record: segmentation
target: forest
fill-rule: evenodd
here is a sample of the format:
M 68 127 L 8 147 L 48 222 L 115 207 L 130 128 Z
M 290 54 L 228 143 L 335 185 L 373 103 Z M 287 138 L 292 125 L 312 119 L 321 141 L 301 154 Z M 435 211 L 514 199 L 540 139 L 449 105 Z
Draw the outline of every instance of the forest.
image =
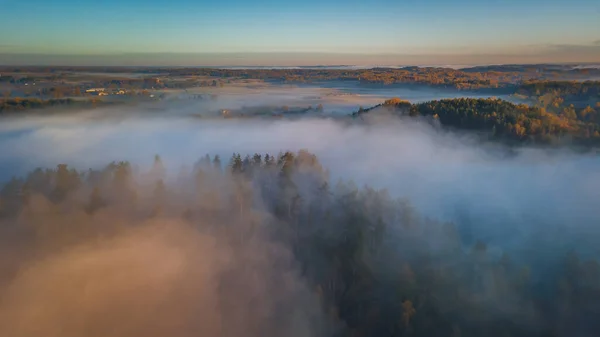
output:
M 0 99 L 0 112 L 25 110 L 27 109 L 48 107 L 60 105 L 70 104 L 74 103 L 74 99 L 53 99 L 47 100 L 27 98 L 23 99 L 19 98 L 15 98 L 13 99 Z
M 0 334 L 15 337 L 14 331 L 34 335 L 76 337 L 93 330 L 92 336 L 192 336 L 199 331 L 214 336 L 385 336 L 512 337 L 591 336 L 600 331 L 600 266 L 594 256 L 581 257 L 576 246 L 566 250 L 530 249 L 526 260 L 507 249 L 500 252 L 481 240 L 463 240 L 461 223 L 443 223 L 419 213 L 407 199 L 392 197 L 387 191 L 357 186 L 351 181 L 330 182 L 328 171 L 311 152 L 303 151 L 274 154 L 234 155 L 228 160 L 205 155 L 191 168 L 184 169 L 168 180 L 165 165 L 157 155 L 148 171 L 127 162 L 114 162 L 99 170 L 77 171 L 63 163 L 54 169 L 38 169 L 23 177 L 15 177 L 0 190 L 0 249 L 10 249 L 12 258 L 0 261 L 0 325 Z M 145 286 L 156 281 L 137 266 L 145 253 L 151 257 L 154 268 L 165 268 L 174 262 L 162 263 L 164 256 L 174 256 L 172 250 L 163 251 L 162 239 L 184 248 L 197 232 L 212 239 L 211 249 L 231 251 L 227 258 L 214 263 L 226 267 L 195 270 L 220 254 L 194 250 L 202 259 L 183 260 L 185 278 L 204 280 L 206 272 L 219 286 L 212 297 L 199 299 L 197 292 L 208 293 L 203 284 L 178 283 L 167 277 L 169 290 L 180 302 L 153 300 L 157 292 L 140 288 L 120 293 L 122 307 L 106 307 L 107 303 L 93 297 L 106 287 L 129 281 L 105 271 L 104 259 L 111 254 L 88 253 L 86 246 L 109 240 L 108 247 L 121 246 L 111 240 L 128 229 L 141 230 L 126 244 L 138 248 L 132 267 Z M 504 102 L 466 100 L 459 103 L 483 111 L 495 110 L 509 122 Z M 214 304 L 216 319 L 192 305 L 193 301 Z M 50 300 L 39 295 L 39 287 L 70 295 Z M 105 282 L 99 285 L 83 287 L 82 275 L 95 275 Z M 437 113 L 437 106 L 451 103 L 442 101 L 416 107 L 426 113 Z M 36 312 L 52 306 L 52 321 L 36 320 Z M 142 231 L 154 221 L 168 224 L 158 233 Z M 119 261 L 129 261 L 129 251 L 122 246 L 118 252 Z M 18 271 L 29 260 L 40 261 L 23 274 Z M 146 240 L 161 242 L 158 252 L 145 246 Z M 54 266 L 50 257 L 73 251 Z M 129 315 L 143 306 L 146 316 Z M 183 238 L 173 233 L 177 228 L 185 228 Z M 85 268 L 76 261 L 88 261 Z M 439 119 L 452 117 L 440 114 Z
M 420 116 L 428 116 L 438 120 L 441 125 L 457 129 L 482 132 L 491 139 L 521 144 L 525 143 L 536 144 L 556 144 L 568 142 L 583 145 L 595 145 L 600 141 L 600 121 L 598 113 L 593 109 L 588 107 L 577 112 L 573 109 L 556 113 L 540 107 L 523 104 L 514 104 L 504 100 L 495 98 L 482 99 L 467 98 L 445 99 L 415 104 L 394 97 L 372 108 L 359 110 L 353 114 L 354 118 L 365 113 L 387 110 L 397 114 L 415 117 Z
M 583 120 L 593 120 L 598 122 L 597 109 L 600 109 L 600 82 L 596 81 L 575 82 L 563 81 L 528 81 L 521 85 L 518 89 L 515 94 L 532 98 L 535 105 L 546 109 L 555 113 L 573 115 L 575 114 Z
M 20 113 L 33 109 L 38 109 L 55 107 L 66 108 L 64 107 L 73 108 L 94 108 L 102 105 L 103 106 L 116 103 L 112 102 L 108 102 L 97 99 L 78 99 L 78 100 L 70 98 L 43 99 L 35 98 L 0 98 L 0 114 L 11 112 Z

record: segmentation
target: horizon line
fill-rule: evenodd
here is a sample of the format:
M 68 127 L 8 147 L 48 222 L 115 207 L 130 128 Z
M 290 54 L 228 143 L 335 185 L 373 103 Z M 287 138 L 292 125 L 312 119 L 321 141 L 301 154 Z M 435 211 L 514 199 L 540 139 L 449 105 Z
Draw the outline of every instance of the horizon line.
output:
M 0 64 L 0 68 L 23 67 L 31 67 L 36 68 L 45 67 L 68 68 L 94 68 L 98 67 L 113 68 L 195 68 L 200 69 L 204 68 L 211 69 L 218 69 L 239 68 L 240 70 L 256 68 L 269 68 L 274 69 L 297 68 L 303 68 L 307 69 L 314 68 L 344 68 L 359 67 L 362 69 L 387 68 L 408 68 L 412 67 L 427 68 L 449 68 L 449 66 L 458 66 L 454 69 L 463 69 L 475 67 L 498 66 L 559 66 L 582 65 L 596 65 L 600 66 L 600 62 L 591 62 L 587 61 L 579 62 L 559 62 L 522 62 L 516 63 L 512 62 L 508 63 L 474 63 L 470 64 L 458 63 L 432 64 L 418 64 L 414 63 L 398 64 L 382 64 L 378 65 L 370 64 L 323 64 L 301 65 L 280 65 L 276 64 L 262 65 L 227 64 L 215 65 L 112 65 L 108 64 L 82 65 L 37 64 Z

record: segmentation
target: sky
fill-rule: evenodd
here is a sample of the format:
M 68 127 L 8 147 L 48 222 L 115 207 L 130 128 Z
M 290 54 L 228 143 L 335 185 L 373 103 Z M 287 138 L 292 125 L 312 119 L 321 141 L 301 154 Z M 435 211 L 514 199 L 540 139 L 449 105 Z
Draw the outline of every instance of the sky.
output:
M 568 62 L 600 62 L 600 0 L 491 0 L 487 1 L 461 0 L 373 0 L 367 1 L 345 0 L 222 0 L 216 1 L 194 0 L 101 0 L 0 0 L 3 15 L 0 21 L 0 64 L 35 63 L 154 65 L 227 65 L 394 64 L 432 63 L 437 64 Z

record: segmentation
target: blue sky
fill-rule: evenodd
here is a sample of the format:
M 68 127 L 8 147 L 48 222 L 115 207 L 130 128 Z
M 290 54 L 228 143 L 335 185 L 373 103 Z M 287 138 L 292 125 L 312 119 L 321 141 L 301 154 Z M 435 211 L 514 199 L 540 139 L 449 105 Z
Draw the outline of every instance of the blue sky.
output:
M 554 57 L 559 61 L 575 60 L 600 62 L 600 1 L 594 0 L 503 0 L 480 1 L 464 0 L 374 0 L 366 1 L 344 0 L 299 0 L 277 1 L 221 0 L 217 1 L 165 0 L 104 0 L 100 1 L 78 0 L 0 0 L 3 15 L 0 21 L 0 54 L 107 55 L 157 53 L 296 53 L 330 53 L 363 55 L 365 62 L 374 59 L 372 55 L 392 54 L 415 58 L 425 55 L 433 61 L 451 58 L 460 61 L 460 56 L 485 55 L 496 58 L 514 58 L 518 56 L 526 60 L 538 57 Z

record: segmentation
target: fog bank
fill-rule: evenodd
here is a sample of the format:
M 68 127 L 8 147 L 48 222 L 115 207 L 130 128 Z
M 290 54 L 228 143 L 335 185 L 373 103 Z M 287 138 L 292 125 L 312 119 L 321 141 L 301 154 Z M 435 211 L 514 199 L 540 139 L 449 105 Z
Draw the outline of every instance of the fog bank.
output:
M 359 185 L 367 184 L 376 188 L 387 188 L 393 195 L 408 197 L 423 213 L 436 218 L 489 227 L 482 234 L 478 228 L 472 228 L 480 237 L 492 230 L 491 239 L 501 234 L 503 244 L 508 244 L 512 238 L 539 234 L 535 226 L 523 226 L 519 224 L 545 222 L 546 230 L 571 230 L 551 227 L 554 222 L 563 225 L 577 219 L 575 226 L 597 236 L 595 221 L 600 218 L 600 212 L 596 206 L 600 198 L 600 161 L 594 155 L 580 155 L 564 150 L 521 149 L 516 155 L 508 157 L 501 151 L 478 143 L 468 135 L 448 132 L 421 122 L 386 118 L 369 123 L 344 121 L 330 118 L 307 118 L 296 120 L 264 120 L 260 119 L 206 120 L 177 116 L 162 117 L 133 114 L 128 117 L 88 120 L 81 117 L 66 117 L 19 119 L 4 124 L 1 129 L 0 158 L 6 172 L 13 174 L 38 167 L 53 167 L 62 162 L 80 169 L 100 167 L 111 161 L 127 160 L 139 165 L 148 165 L 155 154 L 161 155 L 172 178 L 184 165 L 190 166 L 207 153 L 220 155 L 226 163 L 232 153 L 278 153 L 282 151 L 308 149 L 330 170 L 333 179 L 351 179 Z M 485 225 L 476 224 L 486 218 Z
M 397 315 L 411 311 L 406 295 L 390 296 L 390 274 L 399 273 L 408 290 L 413 269 L 431 257 L 433 268 L 457 270 L 458 296 L 440 285 L 435 309 L 451 313 L 457 303 L 468 303 L 473 311 L 455 315 L 476 332 L 479 324 L 509 321 L 526 330 L 541 331 L 546 323 L 521 302 L 521 291 L 506 286 L 517 273 L 502 276 L 478 255 L 482 250 L 498 261 L 506 253 L 521 263 L 537 267 L 532 280 L 551 280 L 561 258 L 573 248 L 586 257 L 599 257 L 600 160 L 594 155 L 580 155 L 565 149 L 544 150 L 523 147 L 514 153 L 497 146 L 479 143 L 472 135 L 445 130 L 426 120 L 374 115 L 363 120 L 332 116 L 310 116 L 293 119 L 252 118 L 226 119 L 193 116 L 176 100 L 157 110 L 98 110 L 78 114 L 4 119 L 0 127 L 0 168 L 6 181 L 11 175 L 25 176 L 31 169 L 65 164 L 78 169 L 106 169 L 109 162 L 130 161 L 136 181 L 116 180 L 128 166 L 113 166 L 115 183 L 91 173 L 85 178 L 89 183 L 59 202 L 49 202 L 53 197 L 32 196 L 18 214 L 0 224 L 0 334 L 18 337 L 49 336 L 218 336 L 329 336 L 336 331 L 350 331 L 347 308 L 345 285 L 365 281 L 355 276 L 340 278 L 330 270 L 349 273 L 331 250 L 345 258 L 345 237 L 363 236 L 352 232 L 356 218 L 368 224 L 384 222 L 389 226 L 385 236 L 367 244 L 381 248 L 380 255 L 366 253 L 350 260 L 352 268 L 366 268 L 384 295 L 380 306 Z M 319 159 L 298 155 L 299 171 L 289 180 L 283 175 L 285 164 L 268 165 L 248 182 L 228 172 L 231 154 L 269 154 L 307 149 Z M 221 156 L 223 172 L 215 175 L 206 170 L 200 175 L 192 169 L 205 154 Z M 412 330 L 408 319 L 393 317 L 390 324 L 404 333 Z M 557 330 L 565 336 L 577 325 L 567 318 Z M 92 212 L 87 205 L 105 201 L 111 205 Z M 385 312 L 376 331 L 388 331 Z M 454 222 L 457 233 L 450 231 L 444 222 Z M 584 324 L 580 331 L 593 331 L 593 324 Z M 331 188 L 322 194 L 326 175 Z M 229 104 L 241 106 L 247 102 L 229 100 Z M 383 191 L 360 189 L 364 184 Z M 157 170 L 154 154 L 162 158 Z M 3 204 L 2 212 L 10 212 L 11 206 Z

